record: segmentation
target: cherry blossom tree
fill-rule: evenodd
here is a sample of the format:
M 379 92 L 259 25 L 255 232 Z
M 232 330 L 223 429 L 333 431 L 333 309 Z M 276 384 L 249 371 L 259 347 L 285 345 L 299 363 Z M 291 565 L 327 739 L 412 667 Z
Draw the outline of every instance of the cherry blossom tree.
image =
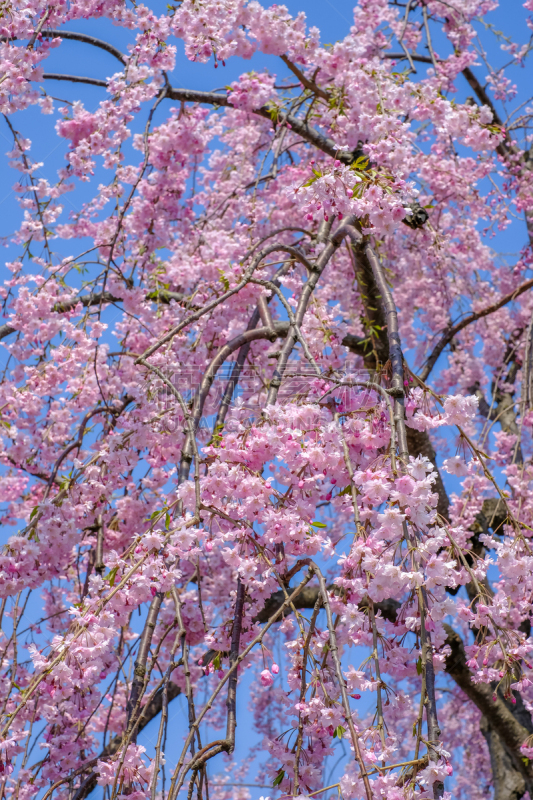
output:
M 508 75 L 526 62 L 530 47 L 507 39 L 485 23 L 497 0 L 360 0 L 342 40 L 328 46 L 302 14 L 248 0 L 181 0 L 160 8 L 114 0 L 29 1 L 2 4 L 0 102 L 20 211 L 3 290 L 0 499 L 6 534 L 0 559 L 1 672 L 0 776 L 2 797 L 83 800 L 93 792 L 107 798 L 246 800 L 246 783 L 270 785 L 269 795 L 379 800 L 533 798 L 533 640 L 530 636 L 533 584 L 533 164 L 530 102 Z M 58 174 L 46 174 L 32 154 L 37 112 L 53 116 L 66 159 Z M 181 88 L 202 62 L 217 67 L 217 80 L 237 58 L 254 68 L 215 92 Z M 115 60 L 114 75 L 83 78 L 83 63 L 97 47 Z M 112 20 L 128 49 L 81 31 L 86 20 Z M 68 39 L 81 53 L 66 73 L 45 72 Z M 250 738 L 237 722 L 252 713 L 257 740 L 244 760 L 235 758 Z M 180 730 L 168 727 L 172 704 L 180 695 L 188 711 Z M 496 251 L 506 228 L 518 253 L 512 260 Z M 533 28 L 533 1 L 519 7 L 526 37 Z M 152 753 L 138 742 L 149 722 L 158 732 Z M 489 64 L 489 38 L 508 60 L 502 68 Z M 94 111 L 82 101 L 88 84 L 101 93 Z M 81 93 L 74 102 L 57 100 L 59 88 Z M 182 47 L 190 63 L 186 73 L 174 69 Z M 79 211 L 69 213 L 68 192 L 80 196 Z M 28 608 L 41 609 L 27 625 Z

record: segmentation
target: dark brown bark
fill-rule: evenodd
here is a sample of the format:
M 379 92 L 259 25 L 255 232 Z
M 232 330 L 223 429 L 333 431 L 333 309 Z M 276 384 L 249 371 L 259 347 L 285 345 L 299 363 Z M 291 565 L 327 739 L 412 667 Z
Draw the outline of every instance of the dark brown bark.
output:
M 482 717 L 480 728 L 488 747 L 490 756 L 493 787 L 494 791 L 493 800 L 520 800 L 526 792 L 526 783 L 523 776 L 515 767 L 495 729 L 491 727 L 487 721 L 486 717 Z
M 436 478 L 434 486 L 434 490 L 438 495 L 437 511 L 444 519 L 449 520 L 449 500 L 440 472 L 437 467 L 436 457 L 436 453 L 428 434 L 425 432 L 418 431 L 413 428 L 407 427 L 407 440 L 410 455 L 416 457 L 420 455 L 427 457 L 433 465 L 436 471 Z
M 130 695 L 127 705 L 127 722 L 128 730 L 132 726 L 138 713 L 138 706 L 143 694 L 146 674 L 146 665 L 157 620 L 163 597 L 162 592 L 157 592 L 152 599 L 142 634 L 137 657 L 134 668 L 134 677 L 132 683 Z M 137 736 L 138 727 L 135 727 L 130 740 L 135 744 Z
M 518 800 L 526 791 L 533 792 L 533 768 L 523 760 L 520 750 L 521 745 L 533 731 L 533 726 L 530 714 L 525 708 L 519 694 L 514 692 L 516 705 L 512 712 L 507 702 L 490 685 L 472 683 L 472 674 L 466 663 L 466 657 L 463 643 L 460 637 L 449 625 L 445 625 L 447 636 L 446 642 L 452 650 L 446 659 L 446 671 L 467 696 L 483 714 L 482 731 L 487 741 L 493 768 L 493 782 L 498 800 Z

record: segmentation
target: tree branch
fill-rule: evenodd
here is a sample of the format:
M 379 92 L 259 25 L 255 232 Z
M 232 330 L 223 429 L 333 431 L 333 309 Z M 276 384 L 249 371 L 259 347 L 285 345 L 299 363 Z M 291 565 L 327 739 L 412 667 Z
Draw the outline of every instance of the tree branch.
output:
M 67 74 L 43 73 L 43 80 L 50 80 L 67 81 L 77 83 L 81 83 L 98 86 L 103 88 L 107 88 L 107 82 L 102 80 L 85 77 L 69 75 Z
M 414 61 L 430 64 L 433 64 L 431 57 L 417 54 L 410 53 L 410 58 Z M 384 53 L 383 57 L 390 60 L 408 60 L 408 56 L 404 53 Z
M 267 107 L 261 107 L 251 112 L 272 122 L 274 111 L 276 115 L 276 124 L 284 124 L 291 128 L 296 134 L 328 155 L 340 161 L 345 164 L 350 165 L 355 159 L 354 154 L 341 149 L 329 138 L 310 126 L 304 121 L 289 113 L 285 113 L 282 109 L 275 109 Z M 226 95 L 213 92 L 204 92 L 185 89 L 177 89 L 169 87 L 165 96 L 171 99 L 186 102 L 194 102 L 212 105 L 218 107 L 232 107 Z M 45 73 L 42 77 L 46 80 L 55 80 L 89 84 L 104 88 L 108 87 L 106 81 L 85 77 L 52 73 Z
M 313 81 L 308 79 L 300 69 L 292 62 L 289 59 L 286 55 L 281 55 L 281 59 L 297 78 L 304 87 L 318 96 L 328 101 L 331 96 L 329 93 L 322 89 Z
M 514 773 L 518 772 L 522 778 L 522 785 L 531 785 L 532 777 L 521 759 L 520 747 L 530 734 L 528 716 L 522 714 L 524 724 L 517 720 L 499 696 L 494 702 L 492 686 L 484 684 L 473 684 L 472 674 L 466 663 L 466 656 L 461 638 L 449 625 L 445 625 L 447 636 L 446 642 L 452 650 L 446 659 L 445 670 L 455 682 L 484 715 L 486 722 L 493 731 L 497 731 L 505 751 L 505 758 L 511 761 Z M 283 608 L 290 612 L 284 590 L 272 594 L 255 618 L 253 622 L 266 623 Z M 137 725 L 139 732 L 162 711 L 163 691 L 159 691 L 142 710 Z M 319 587 L 306 586 L 292 600 L 295 609 L 312 609 L 321 595 Z M 394 624 L 401 605 L 397 600 L 387 599 L 373 604 L 375 613 L 380 612 L 383 618 Z M 79 788 L 75 796 L 75 800 L 84 800 L 96 786 L 97 777 L 93 772 Z M 120 749 L 123 737 L 119 735 L 113 738 L 98 757 L 102 759 L 112 756 Z M 180 688 L 170 680 L 168 687 L 168 701 L 170 702 L 182 693 Z M 215 653 L 211 651 L 200 661 L 204 666 L 211 661 Z M 502 795 L 498 800 L 518 800 L 520 794 L 513 798 Z M 362 611 L 366 607 L 363 601 L 359 606 Z
M 493 115 L 493 121 L 498 125 L 502 126 L 503 123 L 486 91 L 485 87 L 481 85 L 476 77 L 470 68 L 471 67 L 465 67 L 462 71 L 462 73 L 482 104 L 490 108 Z
M 285 124 L 306 141 L 332 157 L 348 165 L 355 160 L 354 154 L 338 148 L 332 140 L 307 124 L 306 122 L 289 113 L 285 113 L 282 109 L 275 109 L 264 106 L 253 111 L 253 113 L 272 122 L 273 116 L 273 110 L 277 112 L 276 125 Z M 186 89 L 169 88 L 167 96 L 174 100 L 186 102 L 194 102 L 222 107 L 232 107 L 227 96 L 219 93 L 195 91 Z
M 533 286 L 533 279 L 530 279 L 495 303 L 478 312 L 473 312 L 454 325 L 448 328 L 432 351 L 418 377 L 422 380 L 426 381 L 440 355 L 446 346 L 451 342 L 455 335 L 472 323 L 498 310 L 515 299 Z
M 99 48 L 109 53 L 119 60 L 125 66 L 126 60 L 124 54 L 117 48 L 105 41 L 89 35 L 72 31 L 65 31 L 53 29 L 47 29 L 42 31 L 42 36 L 46 38 L 54 38 L 59 37 L 63 39 L 83 42 Z
M 123 298 L 116 297 L 111 293 L 107 291 L 103 292 L 96 292 L 86 295 L 79 295 L 69 300 L 57 302 L 50 311 L 58 313 L 65 313 L 72 310 L 80 303 L 85 307 L 103 304 L 123 302 Z M 151 300 L 158 301 L 164 304 L 169 304 L 173 300 L 179 303 L 188 302 L 188 297 L 181 293 L 164 290 L 154 290 L 146 295 L 146 300 Z M 18 330 L 8 324 L 5 324 L 0 327 L 0 341 Z M 194 311 L 197 307 L 192 305 L 187 306 Z
M 152 640 L 156 625 L 157 620 L 163 597 L 163 592 L 156 592 L 152 600 L 141 638 L 137 658 L 134 669 L 134 677 L 132 682 L 130 695 L 127 704 L 127 727 L 129 731 L 132 726 L 142 697 L 144 688 L 146 675 L 146 666 Z M 130 740 L 135 744 L 137 739 L 138 727 L 135 727 Z
M 528 791 L 533 791 L 533 770 L 531 766 L 526 766 L 522 760 L 520 748 L 526 739 L 533 731 L 529 719 L 529 729 L 519 722 L 503 701 L 491 686 L 483 683 L 473 683 L 472 674 L 466 663 L 466 656 L 463 643 L 460 637 L 449 624 L 444 624 L 447 635 L 446 642 L 452 650 L 446 659 L 446 671 L 467 696 L 477 707 L 481 711 L 491 728 L 496 730 L 512 761 L 514 768 L 521 773 L 525 780 Z

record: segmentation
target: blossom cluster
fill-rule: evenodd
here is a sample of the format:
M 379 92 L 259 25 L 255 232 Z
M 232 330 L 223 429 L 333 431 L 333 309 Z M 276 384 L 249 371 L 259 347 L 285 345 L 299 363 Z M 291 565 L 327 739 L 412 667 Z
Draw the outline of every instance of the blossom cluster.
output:
M 0 778 L 6 797 L 84 799 L 96 785 L 115 798 L 168 797 L 188 788 L 202 797 L 205 764 L 223 770 L 218 754 L 226 751 L 228 772 L 208 786 L 213 800 L 248 800 L 246 783 L 272 783 L 274 791 L 303 800 L 322 791 L 330 771 L 345 800 L 425 800 L 430 797 L 484 800 L 497 786 L 498 724 L 513 722 L 507 778 L 532 795 L 533 640 L 530 635 L 533 581 L 532 249 L 525 233 L 515 265 L 502 264 L 488 238 L 522 218 L 531 231 L 533 197 L 528 104 L 504 123 L 504 105 L 518 90 L 517 76 L 504 67 L 482 77 L 475 47 L 478 21 L 496 7 L 494 0 L 399 5 L 382 0 L 359 0 L 346 36 L 327 46 L 302 14 L 252 0 L 184 0 L 163 10 L 116 0 L 29 1 L 13 3 L 2 13 L 0 103 L 11 137 L 7 158 L 20 211 L 0 292 L 5 320 L 0 330 L 6 365 L 0 383 L 0 514 L 8 533 L 0 551 Z M 102 97 L 94 104 L 63 74 L 68 100 L 53 96 L 47 63 L 61 58 L 67 37 L 82 47 L 100 47 L 115 63 L 104 81 L 87 78 Z M 182 47 L 190 64 L 210 62 L 218 71 L 250 59 L 239 77 L 211 93 L 186 87 L 177 62 Z M 53 126 L 65 161 L 56 172 L 35 158 L 30 123 L 40 111 Z M 256 740 L 240 765 L 233 754 L 244 729 L 231 716 L 248 690 Z M 77 28 L 88 22 L 119 27 L 124 52 Z M 525 65 L 527 46 L 504 41 L 505 57 Z M 178 694 L 187 706 L 186 725 L 168 710 Z M 479 102 L 463 102 L 458 88 L 466 77 Z M 144 731 L 151 721 L 160 726 L 156 746 Z M 167 763 L 163 747 L 170 738 L 175 750 Z

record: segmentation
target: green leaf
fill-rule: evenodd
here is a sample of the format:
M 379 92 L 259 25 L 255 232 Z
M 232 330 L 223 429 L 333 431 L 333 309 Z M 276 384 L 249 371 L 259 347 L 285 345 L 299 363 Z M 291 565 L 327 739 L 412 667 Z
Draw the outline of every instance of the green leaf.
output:
M 170 513 L 168 512 L 166 513 L 165 522 L 165 527 L 167 531 L 170 529 L 170 521 L 171 523 Z
M 418 660 L 416 663 L 416 670 L 418 675 L 421 675 L 423 671 L 422 660 L 422 659 L 420 656 Z
M 529 765 L 529 758 L 525 757 L 522 757 L 522 760 L 526 767 Z
M 104 579 L 104 580 L 109 582 L 111 588 L 114 586 L 115 580 L 117 573 L 118 569 L 118 565 L 112 569 Z
M 316 528 L 325 528 L 327 527 L 325 524 L 318 521 L 314 521 L 310 523 L 312 524 L 311 525 Z
M 31 513 L 30 516 L 30 521 L 35 517 L 39 510 L 39 507 L 37 506 L 33 508 Z
M 282 769 L 280 769 L 276 777 L 273 782 L 272 786 L 274 787 L 280 784 L 282 781 L 285 775 L 285 771 Z
M 351 493 L 351 486 L 349 485 L 345 487 L 339 492 L 339 496 L 350 495 Z
M 337 738 L 342 739 L 344 734 L 347 730 L 342 726 L 338 726 L 335 730 L 333 736 L 333 738 Z
M 218 270 L 220 277 L 219 279 L 223 286 L 226 292 L 227 291 L 228 291 L 230 287 L 229 281 L 224 272 L 219 268 Z
M 218 652 L 213 660 L 213 666 L 216 670 L 220 670 L 221 669 L 220 658 L 220 652 Z

